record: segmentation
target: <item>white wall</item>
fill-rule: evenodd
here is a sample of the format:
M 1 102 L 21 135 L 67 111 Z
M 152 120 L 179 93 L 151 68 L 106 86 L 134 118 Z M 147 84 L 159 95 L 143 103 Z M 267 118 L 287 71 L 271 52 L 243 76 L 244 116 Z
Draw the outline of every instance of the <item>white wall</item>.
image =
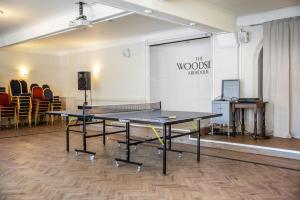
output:
M 202 39 L 194 40 L 187 42 L 181 42 L 150 47 L 150 54 L 151 52 L 150 61 L 151 65 L 150 69 L 151 91 L 150 95 L 151 97 L 151 101 L 162 101 L 162 109 L 173 110 L 186 111 L 211 112 L 212 82 L 212 68 L 211 70 L 212 48 L 210 38 L 204 38 Z M 208 68 L 204 68 L 203 64 L 197 64 L 200 63 L 209 62 Z M 182 63 L 181 67 L 177 65 Z M 194 69 L 190 68 L 192 64 Z
M 262 47 L 263 29 L 261 25 L 256 26 L 252 26 L 244 27 L 243 30 L 249 32 L 250 36 L 250 39 L 248 43 L 232 42 L 232 45 L 224 45 L 222 41 L 228 38 L 218 35 L 214 36 L 214 53 L 213 57 L 214 63 L 214 96 L 216 97 L 221 94 L 221 79 L 240 79 L 241 83 L 241 97 L 258 97 L 258 59 L 259 53 Z M 228 35 L 233 33 L 222 34 L 224 35 Z
M 244 29 L 242 30 L 248 31 L 250 35 L 250 41 L 249 43 L 241 44 L 240 47 L 240 54 L 239 58 L 240 62 L 240 68 L 239 68 L 241 83 L 241 96 L 246 97 L 258 97 L 258 59 L 260 51 L 262 47 L 263 33 L 263 27 L 260 25 L 256 26 L 252 26 L 244 27 Z
M 146 101 L 145 60 L 145 43 L 132 43 L 134 44 L 122 45 L 103 49 L 87 51 L 83 51 L 71 53 L 64 56 L 65 60 L 65 64 L 68 73 L 66 75 L 67 79 L 66 88 L 68 89 L 66 95 L 69 99 L 75 101 L 75 103 L 82 102 L 84 97 L 83 92 L 77 90 L 77 71 L 92 71 L 92 95 L 94 103 L 142 102 Z M 124 57 L 122 51 L 130 48 L 130 57 Z
M 219 97 L 221 94 L 221 88 L 222 80 L 227 79 L 239 79 L 238 56 L 238 48 L 237 44 L 235 40 L 232 40 L 229 44 L 228 42 L 229 38 L 231 38 L 235 35 L 230 33 L 229 34 L 225 34 L 215 35 L 213 37 L 213 98 Z
M 45 84 L 49 84 L 55 95 L 59 95 L 61 96 L 65 94 L 65 90 L 64 83 L 65 79 L 64 75 L 66 74 L 65 71 L 66 70 L 62 65 L 60 56 L 36 54 L 23 52 L 13 51 L 8 51 L 0 50 L 0 85 L 8 88 L 9 83 L 11 79 L 22 79 L 27 80 L 28 86 L 32 83 L 37 83 L 40 85 Z M 20 75 L 20 69 L 23 68 L 28 71 L 28 75 L 24 76 Z

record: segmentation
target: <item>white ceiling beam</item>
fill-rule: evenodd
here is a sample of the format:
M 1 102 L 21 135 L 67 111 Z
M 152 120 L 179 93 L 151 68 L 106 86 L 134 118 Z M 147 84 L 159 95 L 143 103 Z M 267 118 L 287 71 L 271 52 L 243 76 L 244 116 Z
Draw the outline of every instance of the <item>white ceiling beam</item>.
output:
M 94 0 L 103 4 L 116 7 L 127 10 L 137 12 L 137 13 L 154 17 L 180 24 L 188 26 L 205 31 L 207 30 L 218 31 L 234 32 L 236 27 L 236 19 L 234 15 L 227 10 L 224 9 L 211 3 L 207 0 L 165 0 L 166 1 L 158 0 Z
M 35 39 L 37 39 L 64 32 L 74 30 L 69 27 L 69 22 L 75 19 L 78 15 L 78 10 L 74 10 L 74 11 L 62 14 L 58 16 L 53 16 L 49 19 L 41 20 L 41 22 L 28 26 L 25 25 L 26 27 L 16 31 L 6 33 L 0 36 L 0 47 L 4 47 Z M 91 5 L 92 12 L 88 15 L 89 11 L 87 7 L 86 12 L 85 12 L 91 21 L 96 22 L 117 16 L 126 13 L 126 11 L 119 9 L 99 4 L 95 4 Z
M 300 16 L 300 5 L 298 6 L 296 6 L 279 9 L 266 12 L 243 16 L 237 18 L 237 26 L 241 27 L 242 26 L 258 25 L 270 21 L 287 18 L 293 17 Z

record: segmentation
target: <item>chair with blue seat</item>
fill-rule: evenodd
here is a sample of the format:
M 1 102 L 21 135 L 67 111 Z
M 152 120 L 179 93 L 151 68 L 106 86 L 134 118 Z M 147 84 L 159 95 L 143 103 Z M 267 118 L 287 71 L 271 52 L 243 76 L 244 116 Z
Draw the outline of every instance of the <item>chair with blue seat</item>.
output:
M 15 106 L 16 104 L 17 112 L 17 118 L 19 123 L 21 118 L 24 125 L 27 118 L 27 121 L 30 127 L 31 127 L 31 119 L 32 103 L 30 93 L 28 93 L 28 90 L 26 81 L 22 80 L 21 81 L 17 80 L 11 80 L 10 83 L 10 93 L 12 97 L 12 102 Z M 24 94 L 23 92 L 24 90 Z
M 50 86 L 47 84 L 43 84 L 42 87 L 45 91 L 45 89 L 50 89 Z
M 10 83 L 10 93 L 12 97 L 16 97 L 21 95 L 22 93 L 22 88 L 21 84 L 19 80 L 11 80 Z
M 24 96 L 30 96 L 30 91 L 29 93 L 27 82 L 24 80 L 19 80 L 19 81 L 21 85 L 21 95 Z
M 50 110 L 53 111 L 62 111 L 62 103 L 59 97 L 60 96 L 54 96 L 52 90 L 51 92 L 50 88 L 45 88 L 43 92 L 44 94 L 44 99 L 50 101 Z M 51 123 L 53 126 L 55 118 L 54 117 L 56 116 L 51 115 Z M 62 120 L 63 120 L 62 116 L 61 119 Z

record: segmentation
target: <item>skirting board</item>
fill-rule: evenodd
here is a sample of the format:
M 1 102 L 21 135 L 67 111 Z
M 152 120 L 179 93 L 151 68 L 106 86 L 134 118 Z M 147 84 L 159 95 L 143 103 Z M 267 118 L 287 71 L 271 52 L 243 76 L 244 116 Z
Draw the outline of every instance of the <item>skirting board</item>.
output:
M 300 151 L 283 149 L 279 148 L 268 147 L 262 146 L 245 144 L 229 142 L 211 140 L 207 139 L 201 139 L 201 146 L 229 150 L 242 152 L 249 153 L 271 156 L 284 158 L 295 159 L 300 160 Z M 195 141 L 197 140 L 194 138 L 190 138 L 190 140 Z

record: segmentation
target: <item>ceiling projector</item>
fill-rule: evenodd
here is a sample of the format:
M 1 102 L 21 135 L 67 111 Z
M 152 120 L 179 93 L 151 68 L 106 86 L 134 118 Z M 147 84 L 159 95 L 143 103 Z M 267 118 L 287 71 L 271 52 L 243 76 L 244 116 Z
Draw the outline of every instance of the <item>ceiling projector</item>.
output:
M 89 26 L 93 25 L 92 24 L 89 20 L 85 19 L 76 19 L 74 20 L 69 22 L 69 26 L 71 27 L 82 28 Z
M 76 4 L 79 4 L 79 15 L 76 19 L 69 22 L 69 26 L 73 28 L 84 28 L 88 26 L 91 26 L 92 24 L 92 22 L 88 20 L 86 16 L 83 13 L 83 5 L 87 3 L 85 3 L 80 1 Z

